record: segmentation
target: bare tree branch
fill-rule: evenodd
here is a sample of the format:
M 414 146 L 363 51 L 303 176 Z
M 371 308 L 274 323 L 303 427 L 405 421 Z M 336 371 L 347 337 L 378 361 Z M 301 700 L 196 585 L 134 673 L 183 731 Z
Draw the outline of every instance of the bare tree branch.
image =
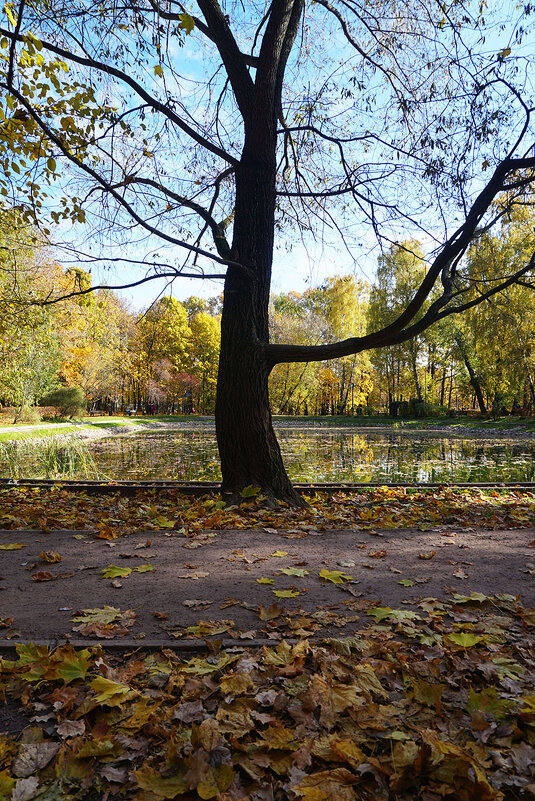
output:
M 175 113 L 169 106 L 160 102 L 130 75 L 117 68 L 89 57 L 80 56 L 46 41 L 42 41 L 42 46 L 45 50 L 75 63 L 101 72 L 114 77 L 135 91 L 145 102 L 150 107 L 159 112 L 196 142 L 210 152 L 234 166 L 238 163 L 236 159 L 219 147 L 200 134 Z M 22 35 L 13 33 L 7 29 L 0 27 L 0 33 L 12 42 L 17 41 L 22 42 L 24 38 Z
M 453 308 L 443 309 L 452 297 L 454 277 L 456 266 L 473 238 L 478 224 L 488 209 L 496 195 L 502 190 L 507 175 L 518 170 L 535 168 L 535 157 L 505 160 L 498 166 L 489 182 L 476 199 L 463 225 L 458 228 L 446 243 L 431 266 L 411 301 L 395 321 L 379 330 L 367 335 L 325 345 L 309 346 L 264 344 L 264 355 L 270 365 L 291 362 L 316 361 L 342 357 L 368 349 L 397 344 L 411 338 L 439 319 L 453 313 L 458 313 L 474 306 L 514 283 L 534 266 L 535 254 L 528 265 L 497 286 L 489 290 L 477 299 Z M 440 275 L 444 291 L 441 297 L 432 304 L 424 316 L 410 327 L 409 324 L 419 312 Z

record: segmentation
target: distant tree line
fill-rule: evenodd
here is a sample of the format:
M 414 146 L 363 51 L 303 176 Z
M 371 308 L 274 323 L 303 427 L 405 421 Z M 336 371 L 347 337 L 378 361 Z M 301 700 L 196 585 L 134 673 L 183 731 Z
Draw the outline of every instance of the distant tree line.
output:
M 50 303 L 51 298 L 91 287 L 91 275 L 81 270 L 65 270 L 53 259 L 53 255 L 35 232 L 21 224 L 17 214 L 4 217 L 0 227 L 0 404 L 16 408 L 18 416 L 24 416 L 25 410 L 45 402 L 58 387 L 81 388 L 88 410 L 115 412 L 128 408 L 148 412 L 213 412 L 219 345 L 219 318 L 217 302 L 192 298 L 182 303 L 171 297 L 163 297 L 140 313 L 133 312 L 114 292 L 104 289 Z
M 89 410 L 213 414 L 219 353 L 221 297 L 205 300 L 194 297 L 182 302 L 170 296 L 162 297 L 142 312 L 134 312 L 112 290 L 102 289 L 49 304 L 52 297 L 91 287 L 91 275 L 81 270 L 65 270 L 56 262 L 46 243 L 13 213 L 4 217 L 0 230 L 0 404 L 17 408 L 18 416 L 49 398 L 59 387 L 80 388 Z M 449 316 L 403 344 L 329 361 L 276 364 L 270 375 L 270 397 L 273 413 L 291 415 L 369 414 L 378 412 L 404 416 L 428 416 L 469 409 L 483 413 L 535 413 L 535 315 L 531 285 L 517 283 L 460 315 Z M 427 269 L 419 242 L 412 240 L 393 245 L 379 257 L 374 285 L 350 277 L 335 276 L 302 293 L 293 292 L 271 295 L 270 341 L 310 345 L 362 335 L 395 319 L 414 293 Z M 519 265 L 535 246 L 535 234 L 527 234 L 526 217 L 534 214 L 528 206 L 505 218 L 497 235 L 482 234 L 468 253 L 468 265 L 475 292 L 485 287 L 487 275 Z M 432 295 L 421 310 L 422 316 L 433 301 Z

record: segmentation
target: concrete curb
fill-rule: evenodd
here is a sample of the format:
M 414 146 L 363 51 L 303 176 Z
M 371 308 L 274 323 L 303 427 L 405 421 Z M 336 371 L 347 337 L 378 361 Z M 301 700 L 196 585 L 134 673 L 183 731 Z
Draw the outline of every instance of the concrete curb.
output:
M 172 640 L 123 638 L 115 640 L 97 640 L 66 638 L 29 640 L 24 638 L 15 638 L 10 640 L 0 639 L 0 655 L 14 655 L 18 644 L 45 647 L 51 649 L 69 644 L 76 648 L 83 648 L 100 647 L 109 652 L 122 654 L 126 652 L 140 650 L 153 651 L 163 649 L 171 650 L 177 653 L 190 654 L 212 652 L 214 645 L 220 650 L 241 649 L 245 650 L 261 648 L 265 646 L 274 647 L 283 639 L 288 643 L 293 644 L 298 642 L 298 638 L 262 639 L 241 640 L 237 639 L 219 639 L 215 637 L 213 641 L 197 639 Z

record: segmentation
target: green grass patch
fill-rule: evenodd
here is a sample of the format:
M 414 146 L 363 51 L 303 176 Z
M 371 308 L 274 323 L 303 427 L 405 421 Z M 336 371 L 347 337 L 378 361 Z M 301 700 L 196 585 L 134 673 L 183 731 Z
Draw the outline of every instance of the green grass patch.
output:
M 18 428 L 14 428 L 14 430 L 9 432 L 0 433 L 0 442 L 7 441 L 49 437 L 65 435 L 68 431 L 67 429 L 49 428 L 26 430 L 19 430 Z
M 92 417 L 83 417 L 83 423 L 100 426 L 132 424 L 144 424 L 151 421 L 166 422 L 213 422 L 214 417 L 208 415 L 204 416 L 182 415 L 160 415 L 128 416 L 126 415 L 122 416 L 119 415 L 111 417 L 103 417 L 98 418 Z

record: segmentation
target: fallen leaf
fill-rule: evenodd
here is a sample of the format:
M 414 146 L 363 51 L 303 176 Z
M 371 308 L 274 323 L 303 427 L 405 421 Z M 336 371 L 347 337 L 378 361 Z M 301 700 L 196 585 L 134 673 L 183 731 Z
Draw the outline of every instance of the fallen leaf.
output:
M 414 612 L 406 610 L 395 610 L 388 607 L 374 607 L 366 612 L 367 615 L 375 617 L 378 621 L 388 618 L 395 620 L 414 620 L 421 619 L 420 615 Z
M 129 686 L 112 680 L 102 676 L 98 676 L 90 682 L 90 688 L 96 693 L 94 701 L 99 704 L 104 704 L 108 706 L 117 706 L 122 704 L 126 695 L 131 692 Z
M 436 551 L 432 550 L 434 551 L 420 553 L 418 554 L 418 558 L 423 560 L 427 560 L 431 559 L 436 555 Z
M 178 578 L 180 578 L 196 580 L 204 578 L 210 575 L 210 573 L 205 571 L 197 571 L 197 572 L 178 574 Z
M 40 551 L 40 558 L 44 561 L 48 563 L 56 563 L 61 562 L 62 558 L 60 554 L 54 551 Z
M 456 632 L 445 635 L 449 641 L 455 644 L 464 648 L 472 647 L 477 644 L 483 641 L 483 637 L 478 635 L 473 634 L 468 632 Z
M 86 726 L 83 720 L 65 720 L 56 728 L 57 734 L 64 739 L 84 734 Z
M 290 576 L 300 577 L 304 577 L 309 575 L 309 571 L 302 568 L 291 567 L 289 568 L 285 568 L 279 569 L 278 573 Z
M 267 608 L 260 604 L 259 611 L 259 616 L 260 620 L 266 621 L 274 619 L 280 616 L 283 610 L 275 603 Z
M 17 550 L 22 548 L 29 547 L 25 544 L 19 543 L 7 543 L 9 544 L 0 545 L 0 550 Z
M 20 779 L 16 782 L 11 795 L 11 801 L 29 801 L 35 797 L 39 786 L 39 780 L 34 776 L 31 777 Z
M 204 609 L 211 605 L 214 602 L 210 600 L 198 599 L 188 599 L 183 601 L 183 605 L 186 607 L 196 609 Z
M 38 571 L 32 575 L 32 580 L 38 582 L 51 581 L 56 579 L 57 577 L 47 571 Z
M 459 568 L 452 574 L 456 577 L 460 579 L 465 579 L 469 578 L 469 574 L 468 574 L 461 568 Z
M 17 777 L 26 778 L 48 765 L 59 749 L 59 743 L 46 741 L 35 743 L 23 743 L 20 745 L 19 752 L 12 765 L 12 774 Z
M 336 584 L 340 584 L 346 581 L 352 581 L 353 577 L 340 571 L 330 571 L 326 569 L 322 569 L 319 573 L 320 579 L 331 582 Z
M 128 567 L 121 567 L 113 565 L 110 565 L 102 570 L 102 578 L 120 578 L 129 576 L 132 572 L 132 569 Z

